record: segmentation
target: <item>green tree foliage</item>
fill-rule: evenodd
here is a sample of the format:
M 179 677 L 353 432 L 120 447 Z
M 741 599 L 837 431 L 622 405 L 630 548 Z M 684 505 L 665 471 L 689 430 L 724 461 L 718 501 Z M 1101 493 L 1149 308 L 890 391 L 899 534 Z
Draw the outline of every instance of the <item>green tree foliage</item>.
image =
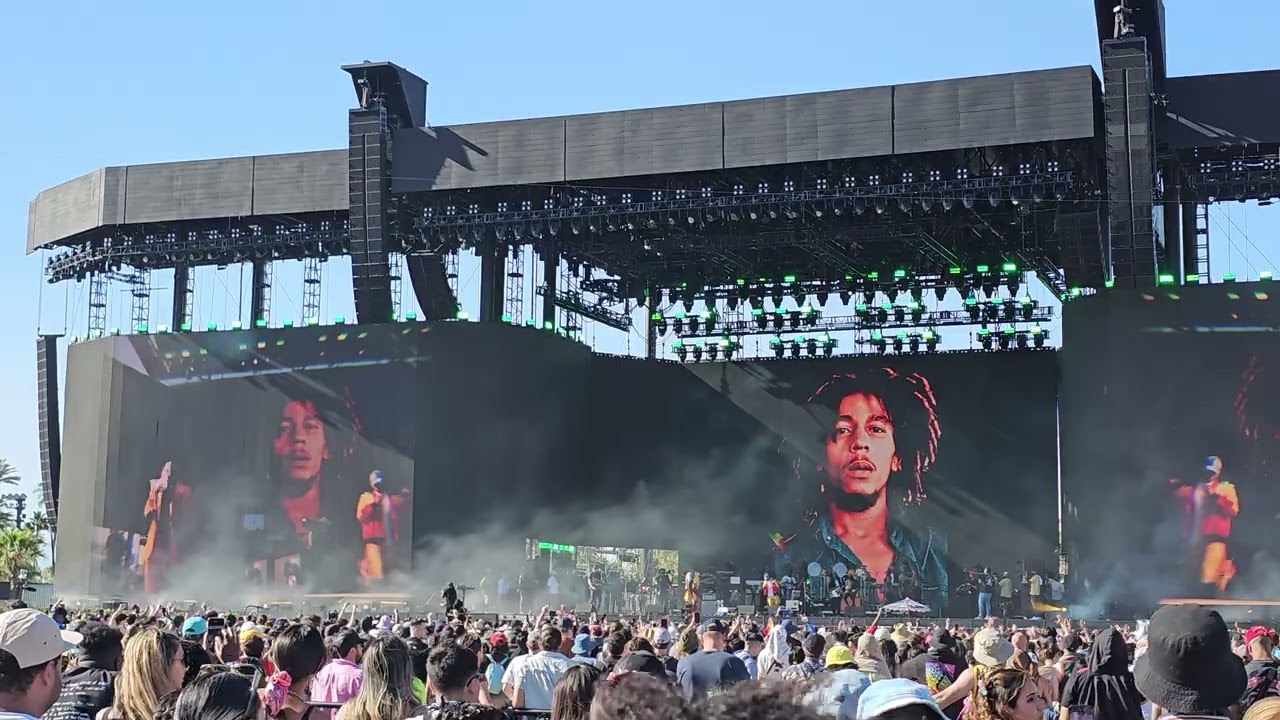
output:
M 39 571 L 39 561 L 44 548 L 44 537 L 29 529 L 8 529 L 0 532 L 0 570 L 9 581 L 11 590 L 15 590 L 20 584 L 19 576 L 22 570 L 27 570 L 30 579 L 37 576 Z

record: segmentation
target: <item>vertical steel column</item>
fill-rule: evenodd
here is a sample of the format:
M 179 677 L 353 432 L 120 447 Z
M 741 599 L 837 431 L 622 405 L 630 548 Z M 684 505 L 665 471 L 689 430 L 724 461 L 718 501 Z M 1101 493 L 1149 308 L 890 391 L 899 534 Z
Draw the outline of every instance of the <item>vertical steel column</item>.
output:
M 131 332 L 146 333 L 149 329 L 150 305 L 150 269 L 135 268 L 129 279 L 132 298 L 132 312 L 131 317 L 132 325 Z
M 270 322 L 271 287 L 272 283 L 273 265 L 269 259 L 259 259 L 252 262 L 251 310 L 250 325 L 256 328 L 259 323 L 266 325 Z
M 1186 200 L 1181 203 L 1181 251 L 1182 273 L 1184 277 L 1197 274 L 1196 254 L 1197 234 L 1196 218 L 1198 205 L 1194 200 Z
M 303 325 L 314 323 L 318 324 L 321 306 L 321 283 L 320 258 L 314 257 L 303 258 L 303 281 L 304 285 L 303 306 Z
M 190 330 L 192 320 L 193 286 L 190 266 L 181 265 L 174 268 L 174 281 L 172 303 L 171 326 L 174 331 Z
M 555 300 L 558 290 L 558 284 L 560 260 L 558 249 L 554 240 L 550 238 L 544 240 L 542 254 L 544 266 L 543 273 L 543 278 L 545 290 L 543 297 L 541 320 L 544 328 L 554 329 L 556 322 L 556 305 Z
M 1163 218 L 1162 235 L 1164 255 L 1161 272 L 1171 274 L 1180 285 L 1183 280 L 1182 269 L 1182 245 L 1180 239 L 1180 214 L 1181 170 L 1175 158 L 1169 158 L 1164 161 L 1162 210 Z

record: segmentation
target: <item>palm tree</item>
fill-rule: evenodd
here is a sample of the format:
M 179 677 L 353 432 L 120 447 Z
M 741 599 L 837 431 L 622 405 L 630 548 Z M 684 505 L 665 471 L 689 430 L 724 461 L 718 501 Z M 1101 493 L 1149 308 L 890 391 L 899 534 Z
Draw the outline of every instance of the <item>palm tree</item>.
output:
M 26 570 L 31 576 L 38 572 L 38 564 L 45 544 L 41 536 L 29 529 L 9 529 L 0 532 L 0 574 L 8 578 L 12 595 L 16 596 L 17 589 L 21 584 L 20 577 L 21 571 Z
M 7 460 L 0 459 L 0 485 L 16 485 L 20 483 L 21 478 L 16 468 L 11 465 Z
M 35 533 L 45 542 L 51 547 L 54 541 L 53 527 L 44 511 L 42 510 L 36 510 L 26 522 L 26 527 Z

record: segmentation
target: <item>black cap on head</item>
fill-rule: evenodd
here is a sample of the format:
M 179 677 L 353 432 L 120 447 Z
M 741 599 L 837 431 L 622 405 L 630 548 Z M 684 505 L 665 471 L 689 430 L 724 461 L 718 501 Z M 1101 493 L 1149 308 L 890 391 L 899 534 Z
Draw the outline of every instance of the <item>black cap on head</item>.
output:
M 624 654 L 614 667 L 614 673 L 619 674 L 627 672 L 637 672 L 651 675 L 664 681 L 668 679 L 666 669 L 661 660 L 654 655 L 646 651 L 632 651 Z
M 719 619 L 714 618 L 705 623 L 703 631 L 705 633 L 717 633 L 724 634 L 728 631 Z

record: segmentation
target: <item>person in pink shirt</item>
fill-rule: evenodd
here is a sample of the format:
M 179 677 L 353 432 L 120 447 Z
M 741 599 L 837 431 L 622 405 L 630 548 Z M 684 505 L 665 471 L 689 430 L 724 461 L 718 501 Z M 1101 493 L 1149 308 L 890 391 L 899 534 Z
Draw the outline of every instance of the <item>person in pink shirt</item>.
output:
M 348 629 L 329 637 L 327 643 L 332 659 L 316 674 L 311 687 L 312 702 L 345 703 L 358 695 L 363 683 L 363 675 L 360 663 L 363 655 L 363 642 L 358 634 L 352 630 Z

